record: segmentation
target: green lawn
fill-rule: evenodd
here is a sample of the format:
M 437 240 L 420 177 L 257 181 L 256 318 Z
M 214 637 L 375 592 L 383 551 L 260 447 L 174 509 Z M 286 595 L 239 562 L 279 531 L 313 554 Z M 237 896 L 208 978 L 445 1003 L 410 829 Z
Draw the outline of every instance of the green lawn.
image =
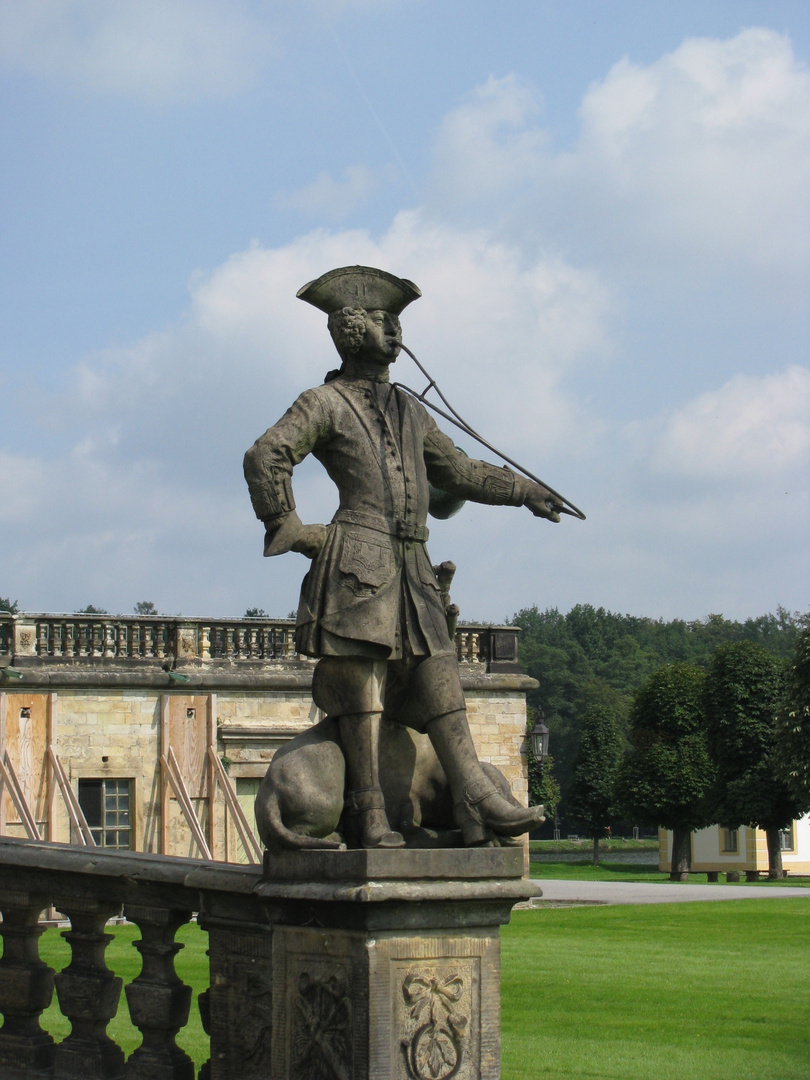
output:
M 503 1080 L 791 1080 L 808 1080 L 810 1066 L 810 899 L 774 899 L 623 907 L 588 907 L 517 912 L 503 934 Z
M 579 853 L 585 857 L 592 854 L 593 844 L 592 839 L 585 839 L 576 841 L 562 840 L 558 841 L 548 840 L 530 840 L 529 845 L 532 854 Z M 600 839 L 599 849 L 601 853 L 631 852 L 635 853 L 642 852 L 658 851 L 659 845 L 657 838 L 646 838 L 638 840 L 623 838 Z
M 516 912 L 502 934 L 503 956 L 502 988 L 503 1080 L 809 1080 L 810 1060 L 810 900 L 774 897 L 762 900 L 665 905 L 578 907 Z M 206 934 L 190 924 L 177 937 L 187 945 L 176 961 L 181 978 L 199 990 L 207 985 Z M 139 934 L 135 927 L 118 927 L 107 954 L 109 964 L 128 981 L 139 971 L 140 957 L 130 944 Z M 177 1040 L 199 1064 L 209 1056 L 195 1000 L 189 1025 Z M 56 930 L 48 930 L 42 938 L 42 957 L 59 970 L 67 961 L 69 949 Z M 109 1031 L 128 1054 L 140 1041 L 123 1004 Z M 59 1039 L 69 1026 L 53 1005 L 43 1024 Z
M 585 859 L 575 862 L 554 862 L 531 857 L 531 877 L 537 879 L 550 879 L 665 883 L 670 881 L 669 874 L 661 872 L 655 865 L 641 865 L 633 863 L 604 862 L 595 867 L 591 861 Z M 777 881 L 769 881 L 763 875 L 757 884 L 762 887 L 772 888 L 789 887 L 810 887 L 810 877 L 790 877 Z M 707 884 L 707 873 L 696 873 L 689 876 L 689 884 Z M 724 874 L 719 883 L 732 888 L 737 884 L 747 884 L 744 878 L 738 883 L 726 883 Z
M 176 940 L 184 945 L 175 961 L 175 968 L 181 980 L 194 988 L 188 1025 L 178 1034 L 177 1042 L 195 1062 L 197 1067 L 209 1058 L 208 1039 L 203 1030 L 197 1000 L 198 993 L 208 987 L 208 935 L 194 923 L 184 925 L 178 932 Z M 117 925 L 109 928 L 114 936 L 105 954 L 107 965 L 127 983 L 133 980 L 141 970 L 141 957 L 131 942 L 140 939 L 140 931 L 133 925 Z M 127 1056 L 141 1043 L 141 1033 L 131 1023 L 123 989 L 118 1013 L 108 1027 L 108 1034 L 124 1051 Z M 40 956 L 58 972 L 70 961 L 70 947 L 56 928 L 48 928 L 40 940 Z M 55 993 L 53 1003 L 43 1015 L 42 1025 L 58 1042 L 70 1032 L 70 1022 L 60 1013 Z

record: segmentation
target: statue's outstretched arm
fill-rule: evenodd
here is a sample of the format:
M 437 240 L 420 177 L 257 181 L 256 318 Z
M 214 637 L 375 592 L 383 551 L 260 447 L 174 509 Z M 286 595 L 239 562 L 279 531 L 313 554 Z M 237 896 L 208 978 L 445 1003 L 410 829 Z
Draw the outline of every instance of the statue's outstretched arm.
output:
M 558 523 L 561 505 L 546 487 L 511 471 L 507 466 L 501 467 L 468 457 L 456 448 L 452 440 L 433 424 L 425 439 L 425 456 L 428 478 L 433 485 L 457 498 L 492 505 L 526 506 L 534 514 Z

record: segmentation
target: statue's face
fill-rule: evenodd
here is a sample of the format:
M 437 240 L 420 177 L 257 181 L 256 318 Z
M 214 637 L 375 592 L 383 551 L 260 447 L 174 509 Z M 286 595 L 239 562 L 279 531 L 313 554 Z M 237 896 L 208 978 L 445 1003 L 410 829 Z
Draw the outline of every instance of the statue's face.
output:
M 382 310 L 370 310 L 366 316 L 366 329 L 363 341 L 357 354 L 358 359 L 382 365 L 387 365 L 395 361 L 400 352 L 401 338 L 401 325 L 398 317 Z

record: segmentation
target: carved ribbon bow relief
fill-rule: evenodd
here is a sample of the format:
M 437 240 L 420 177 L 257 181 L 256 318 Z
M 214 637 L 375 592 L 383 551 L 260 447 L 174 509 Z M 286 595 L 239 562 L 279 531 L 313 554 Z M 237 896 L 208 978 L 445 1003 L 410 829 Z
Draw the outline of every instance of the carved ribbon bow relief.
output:
M 468 1018 L 457 1012 L 456 1007 L 464 991 L 463 979 L 455 972 L 442 980 L 431 972 L 423 975 L 408 975 L 403 982 L 403 993 L 412 1023 L 410 1036 L 402 1042 L 409 1074 L 413 1080 L 452 1080 L 461 1067 Z

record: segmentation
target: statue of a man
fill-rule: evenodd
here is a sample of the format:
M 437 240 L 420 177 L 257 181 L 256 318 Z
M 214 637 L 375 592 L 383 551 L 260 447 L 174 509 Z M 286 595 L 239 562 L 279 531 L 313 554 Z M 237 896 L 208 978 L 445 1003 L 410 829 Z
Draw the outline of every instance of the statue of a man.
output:
M 490 504 L 528 507 L 535 515 L 559 522 L 560 504 L 547 489 L 506 469 L 468 458 L 439 429 L 421 402 L 389 381 L 389 368 L 401 350 L 400 312 L 422 293 L 412 282 L 367 266 L 335 269 L 303 287 L 297 295 L 328 314 L 328 327 L 343 364 L 323 385 L 304 392 L 278 422 L 256 441 L 245 457 L 245 474 L 255 512 L 265 525 L 265 556 L 296 550 L 313 560 L 302 586 L 296 631 L 297 651 L 319 659 L 313 678 L 313 700 L 330 716 L 337 717 L 346 764 L 347 804 L 361 847 L 401 847 L 404 838 L 389 825 L 381 786 L 379 748 L 381 715 L 429 735 L 453 796 L 455 822 L 467 845 L 486 843 L 493 833 L 516 837 L 542 822 L 542 808 L 522 808 L 506 800 L 483 770 L 470 735 L 454 645 L 450 638 L 437 580 L 425 547 L 430 484 L 456 498 Z M 324 466 L 339 490 L 340 505 L 330 525 L 303 524 L 296 513 L 290 478 L 295 466 L 311 452 Z

